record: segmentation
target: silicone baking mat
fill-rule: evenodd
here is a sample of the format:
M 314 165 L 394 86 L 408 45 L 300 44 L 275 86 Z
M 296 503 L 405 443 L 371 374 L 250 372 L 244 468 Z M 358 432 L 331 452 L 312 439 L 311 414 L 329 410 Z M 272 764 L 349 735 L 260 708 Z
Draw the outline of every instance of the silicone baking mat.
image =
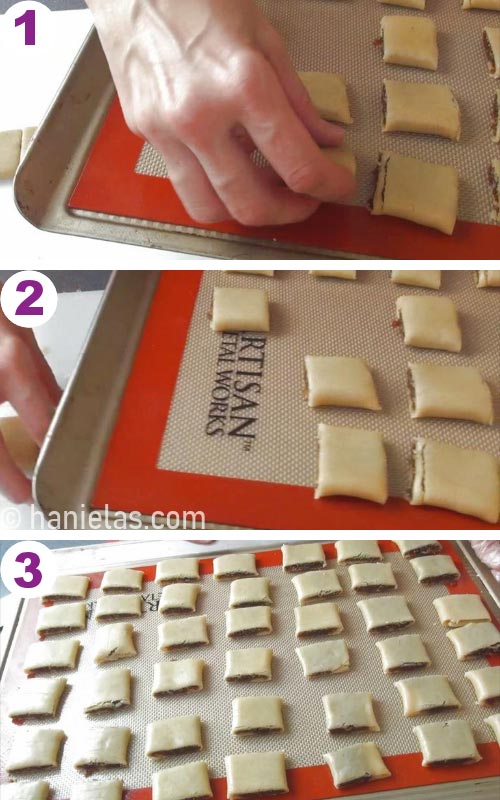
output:
M 213 271 L 172 273 L 163 275 L 154 301 L 96 491 L 94 506 L 129 510 L 198 509 L 206 511 L 208 521 L 265 528 L 390 526 L 449 528 L 480 523 L 449 512 L 412 508 L 403 500 L 410 483 L 410 457 L 415 437 L 422 435 L 463 446 L 481 448 L 498 455 L 500 442 L 498 426 L 485 427 L 465 422 L 429 420 L 412 421 L 409 414 L 406 378 L 408 360 L 448 364 L 473 364 L 479 368 L 500 401 L 500 376 L 498 372 L 500 295 L 497 291 L 485 292 L 475 288 L 471 271 L 443 271 L 443 292 L 457 304 L 464 333 L 464 349 L 461 355 L 405 348 L 401 332 L 393 327 L 397 295 L 423 291 L 391 284 L 388 270 L 359 271 L 357 282 L 316 279 L 303 270 L 277 270 L 273 279 Z M 383 431 L 387 446 L 392 500 L 386 508 L 344 499 L 315 501 L 313 497 L 317 473 L 317 424 L 322 422 Z M 384 410 L 380 413 L 343 409 L 309 409 L 304 397 L 304 356 L 311 355 L 361 356 L 372 366 Z M 271 301 L 272 331 L 269 335 L 220 335 L 211 331 L 208 323 L 214 286 L 266 287 Z
M 460 0 L 429 1 L 426 15 L 434 18 L 439 34 L 439 70 L 435 72 L 384 64 L 380 48 L 374 44 L 379 34 L 381 17 L 385 14 L 420 16 L 422 12 L 382 5 L 372 0 L 261 0 L 259 5 L 283 35 L 296 69 L 343 73 L 347 82 L 354 124 L 347 127 L 346 140 L 355 151 L 358 164 L 358 192 L 350 207 L 323 207 L 309 222 L 284 228 L 247 229 L 234 223 L 200 227 L 185 213 L 166 177 L 164 162 L 150 147 L 127 131 L 118 102 L 111 109 L 68 206 L 76 212 L 103 213 L 111 217 L 130 218 L 130 223 L 164 225 L 166 230 L 197 232 L 204 236 L 233 237 L 320 249 L 395 258 L 408 257 L 417 243 L 420 258 L 495 258 L 500 248 L 500 229 L 491 222 L 492 196 L 487 177 L 491 158 L 497 157 L 498 146 L 492 142 L 490 129 L 495 85 L 488 73 L 482 37 L 483 27 L 499 25 L 499 15 L 494 12 L 462 11 Z M 371 216 L 367 209 L 373 192 L 377 156 L 382 148 L 434 162 L 453 164 L 460 174 L 459 223 L 452 237 L 401 220 Z M 432 136 L 381 133 L 381 99 L 383 78 L 432 83 L 446 83 L 452 88 L 461 108 L 463 133 L 459 143 Z
M 291 796 L 298 799 L 334 797 L 498 775 L 498 748 L 484 720 L 493 710 L 476 706 L 474 693 L 463 673 L 488 665 L 485 660 L 458 662 L 432 607 L 432 600 L 447 593 L 446 586 L 421 588 L 410 565 L 389 541 L 382 544 L 386 559 L 392 564 L 400 592 L 406 598 L 418 624 L 410 630 L 421 635 L 433 662 L 426 674 L 447 674 L 463 708 L 411 720 L 403 717 L 401 699 L 393 684 L 396 678 L 384 675 L 375 642 L 384 637 L 368 635 L 345 567 L 336 565 L 344 593 L 338 600 L 351 660 L 351 672 L 307 682 L 295 654 L 294 611 L 298 601 L 289 575 L 282 573 L 280 551 L 270 551 L 257 554 L 261 574 L 269 577 L 272 586 L 274 635 L 233 641 L 226 639 L 224 612 L 228 606 L 229 584 L 213 581 L 211 560 L 204 561 L 199 612 L 208 615 L 210 646 L 176 652 L 169 657 L 157 651 L 157 637 L 159 589 L 153 582 L 155 568 L 146 568 L 143 617 L 135 623 L 138 658 L 100 667 L 99 670 L 128 666 L 133 676 L 133 708 L 88 720 L 81 709 L 95 668 L 93 661 L 93 643 L 97 624 L 93 618 L 101 575 L 92 576 L 88 628 L 80 638 L 82 650 L 77 672 L 67 674 L 70 688 L 62 706 L 59 720 L 51 726 L 63 728 L 67 737 L 60 770 L 49 774 L 55 800 L 68 798 L 72 784 L 80 779 L 72 766 L 86 730 L 94 725 L 125 725 L 133 731 L 128 770 L 104 771 L 103 777 L 123 777 L 126 790 L 150 787 L 152 773 L 161 767 L 180 765 L 201 758 L 206 759 L 213 779 L 225 776 L 224 757 L 234 753 L 284 750 L 290 770 Z M 476 766 L 427 770 L 421 767 L 421 758 L 412 729 L 417 724 L 456 718 L 469 720 L 484 760 Z M 335 792 L 328 770 L 322 765 L 324 753 L 352 744 L 375 740 L 394 775 L 393 779 L 344 792 Z M 145 757 L 145 731 L 150 721 L 198 713 L 202 720 L 205 750 L 201 756 L 184 755 L 154 764 Z M 321 701 L 325 693 L 365 691 L 368 684 L 375 699 L 375 708 L 381 733 L 328 735 Z M 285 735 L 248 737 L 240 739 L 231 735 L 231 700 L 244 696 L 280 696 L 284 702 L 286 726 Z M 159 661 L 193 656 L 206 660 L 205 685 L 203 693 L 160 700 L 151 696 L 153 665 Z M 264 684 L 229 685 L 224 681 L 225 651 L 261 645 L 274 650 L 273 682 Z M 20 632 L 16 652 L 1 699 L 22 681 L 20 670 L 27 647 L 33 639 L 39 601 L 31 601 Z M 450 544 L 442 543 L 461 569 L 462 579 L 452 592 L 479 592 Z M 8 754 L 16 727 L 2 713 L 2 764 Z M 213 781 L 217 797 L 226 797 L 224 781 Z M 328 558 L 335 558 L 334 546 L 326 545 Z

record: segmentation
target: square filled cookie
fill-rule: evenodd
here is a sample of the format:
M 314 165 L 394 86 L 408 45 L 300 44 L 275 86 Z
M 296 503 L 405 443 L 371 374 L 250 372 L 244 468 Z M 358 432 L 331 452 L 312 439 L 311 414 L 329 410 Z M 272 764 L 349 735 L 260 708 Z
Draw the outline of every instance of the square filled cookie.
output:
M 232 721 L 232 731 L 234 735 L 246 736 L 250 735 L 280 733 L 284 732 L 283 705 L 281 698 L 265 696 L 266 697 L 251 697 L 237 698 L 232 701 L 233 716 Z
M 446 635 L 454 647 L 457 657 L 460 661 L 491 656 L 500 653 L 500 633 L 495 625 L 492 622 L 469 623 L 462 627 L 450 630 Z
M 402 296 L 397 299 L 397 314 L 403 329 L 405 344 L 412 347 L 428 349 L 441 350 L 458 353 L 462 348 L 462 336 L 457 312 L 454 303 L 447 297 L 411 296 Z
M 500 700 L 500 666 L 491 666 L 467 672 L 466 671 L 465 676 L 471 683 L 476 695 L 477 701 L 480 706 L 486 706 L 498 703 Z
M 338 607 L 335 603 L 331 602 L 311 605 L 301 606 L 295 609 L 296 631 L 296 635 L 298 639 L 310 636 L 327 635 L 336 635 L 340 633 L 344 630 Z
M 146 755 L 153 759 L 162 759 L 171 755 L 183 755 L 195 752 L 200 752 L 202 748 L 202 738 L 201 721 L 199 716 L 195 715 L 160 720 L 149 724 L 146 733 Z
M 460 109 L 452 90 L 444 84 L 412 83 L 406 81 L 384 80 L 383 101 L 383 132 L 405 132 L 435 135 L 456 141 L 460 140 L 461 130 Z M 393 282 L 433 289 L 439 289 L 441 283 L 440 270 L 393 270 Z
M 84 710 L 86 714 L 93 714 L 105 712 L 113 712 L 131 705 L 131 674 L 129 669 L 121 668 L 116 668 L 95 673 L 87 688 Z
M 202 691 L 204 687 L 203 678 L 205 662 L 199 659 L 185 659 L 180 661 L 159 662 L 154 665 L 154 672 L 152 694 L 157 698 L 170 695 L 185 694 Z
M 389 596 L 391 597 L 372 598 L 358 602 L 357 604 L 363 616 L 368 632 L 388 632 L 405 628 L 414 624 L 415 620 L 410 610 L 404 597 L 400 596 Z
M 369 742 L 338 750 L 334 753 L 326 754 L 325 760 L 330 769 L 335 787 L 340 790 L 382 779 L 391 777 L 391 773 L 386 766 L 378 749 L 374 743 Z
M 98 629 L 95 636 L 94 655 L 94 662 L 98 664 L 114 662 L 119 660 L 131 658 L 136 656 L 137 652 L 134 641 L 134 629 L 132 624 L 127 622 L 106 625 Z
M 382 17 L 381 24 L 381 33 L 383 44 L 383 58 L 385 63 L 419 68 L 429 70 L 436 71 L 438 66 L 438 53 L 437 32 L 435 24 L 431 18 L 410 16 L 391 15 Z
M 270 319 L 269 302 L 267 292 L 261 289 L 241 288 L 223 288 L 215 287 L 214 292 L 213 307 L 211 328 L 216 332 L 237 331 L 270 332 Z
M 384 673 L 389 675 L 398 672 L 424 668 L 431 664 L 431 660 L 422 639 L 419 635 L 405 635 L 387 639 L 376 643 L 376 645 L 381 655 Z
M 159 651 L 167 652 L 170 650 L 178 648 L 200 646 L 209 644 L 207 617 L 205 615 L 178 620 L 170 620 L 158 626 L 159 640 Z
M 335 569 L 327 569 L 327 570 L 308 572 L 293 577 L 292 582 L 297 593 L 298 600 L 301 605 L 306 605 L 323 600 L 328 600 L 341 595 L 343 591 Z
M 441 289 L 441 270 L 391 270 L 391 279 L 392 283 L 436 290 Z M 389 99 L 389 91 L 393 91 L 394 85 L 400 82 L 384 80 L 387 92 L 387 96 Z M 434 84 L 402 84 L 405 86 L 422 86 L 436 88 Z
M 57 634 L 65 634 L 77 631 L 85 630 L 87 623 L 87 611 L 85 602 L 75 602 L 55 605 L 41 608 L 38 615 L 36 631 L 39 636 L 49 636 Z
M 463 626 L 470 623 L 479 622 L 491 621 L 490 614 L 484 605 L 480 596 L 473 594 L 457 594 L 453 595 L 447 595 L 434 600 L 433 604 L 438 614 L 441 624 L 447 628 L 455 628 Z
M 391 564 L 387 563 L 366 563 L 364 564 L 356 564 L 349 566 L 348 570 L 351 582 L 351 588 L 358 593 L 372 593 L 388 591 L 398 588 Z
M 102 592 L 106 594 L 133 592 L 141 592 L 143 587 L 144 573 L 138 570 L 121 568 L 105 571 L 101 585 Z
M 128 763 L 128 752 L 131 735 L 130 729 L 126 727 L 93 727 L 87 730 L 86 735 L 80 738 L 77 753 L 77 757 L 74 765 L 76 769 L 86 770 L 93 769 L 107 769 L 115 767 L 126 767 Z
M 105 781 L 88 781 L 84 783 L 79 783 L 72 786 L 70 800 L 121 800 L 123 792 L 123 784 L 122 780 L 109 780 Z
M 381 407 L 370 368 L 365 361 L 359 358 L 350 358 L 330 356 L 306 356 L 305 362 L 308 399 L 309 408 L 332 406 L 357 408 L 374 411 L 380 411 Z
M 461 708 L 461 703 L 455 695 L 447 677 L 440 675 L 429 676 L 412 678 L 400 681 L 395 684 L 403 700 L 404 714 L 407 717 L 421 716 L 430 712 Z
M 162 770 L 153 774 L 152 800 L 208 800 L 214 796 L 210 784 L 208 767 L 206 762 L 195 762 Z
M 323 702 L 326 718 L 327 728 L 330 733 L 371 732 L 381 731 L 373 709 L 373 697 L 370 693 L 361 692 L 357 693 L 346 693 L 323 696 Z
M 476 763 L 481 760 L 469 723 L 464 720 L 451 720 L 451 721 L 426 724 L 415 728 L 414 732 L 418 739 L 423 757 L 422 767 L 430 767 L 460 765 Z
M 213 561 L 214 579 L 222 581 L 231 581 L 240 578 L 258 577 L 258 573 L 255 554 L 245 553 L 238 553 L 236 554 L 230 554 L 218 557 Z
M 199 561 L 197 558 L 176 558 L 172 559 L 167 559 L 158 563 L 156 569 L 155 582 L 162 587 L 170 584 L 179 583 L 196 583 L 200 580 Z
M 59 601 L 84 600 L 87 596 L 90 583 L 89 578 L 85 576 L 65 575 L 61 575 L 56 577 L 50 589 L 45 592 L 42 599 L 45 601 L 51 601 L 55 602 Z
M 8 701 L 8 715 L 12 718 L 56 718 L 62 697 L 67 685 L 66 678 L 60 677 L 56 678 L 37 678 L 24 682 Z
M 268 635 L 273 633 L 272 616 L 270 607 L 265 606 L 245 608 L 232 609 L 225 612 L 226 620 L 226 633 L 228 638 L 235 638 L 247 636 L 257 636 Z
M 474 367 L 453 366 L 424 363 L 410 363 L 409 368 L 409 386 L 411 415 L 413 419 L 432 418 L 455 419 L 470 421 L 491 426 L 494 421 L 493 400 L 491 390 L 479 371 Z
M 383 559 L 379 544 L 373 540 L 367 541 L 345 540 L 335 542 L 336 547 L 338 563 L 347 565 L 359 563 L 372 563 L 381 562 Z
M 229 800 L 260 795 L 274 796 L 288 793 L 289 789 L 287 780 L 285 756 L 282 752 L 267 752 L 263 753 L 249 753 L 230 756 L 225 758 L 226 766 L 228 796 Z
M 415 558 L 410 561 L 411 565 L 414 570 L 419 582 L 423 585 L 430 585 L 439 583 L 454 584 L 460 579 L 460 573 L 451 557 L 447 555 L 437 555 L 435 556 L 426 556 Z
M 164 586 L 160 599 L 159 608 L 160 613 L 166 615 L 184 613 L 195 613 L 199 595 L 201 590 L 201 586 L 197 584 L 185 583 L 176 583 Z
M 320 570 L 326 568 L 326 559 L 322 544 L 312 542 L 311 543 L 292 545 L 283 545 L 282 549 L 283 567 L 284 571 L 288 573 L 301 573 L 312 570 Z
M 23 666 L 24 673 L 33 673 L 50 672 L 56 670 L 75 670 L 80 647 L 80 642 L 75 639 L 69 639 L 60 641 L 45 641 L 35 642 L 30 645 L 27 652 Z
M 270 594 L 270 582 L 268 578 L 255 578 L 239 579 L 231 582 L 229 606 L 231 609 L 242 608 L 247 608 L 255 606 L 261 606 L 272 605 L 272 600 Z
M 318 429 L 319 437 L 319 468 L 318 481 L 315 497 L 318 499 L 335 496 L 348 496 L 368 500 L 383 505 L 388 501 L 388 474 L 387 459 L 382 434 L 378 432 L 330 425 L 320 424 Z
M 25 770 L 58 768 L 60 752 L 65 735 L 63 731 L 39 727 L 18 729 L 15 735 L 12 747 L 5 768 L 8 773 L 20 772 Z
M 48 800 L 50 789 L 49 782 L 42 780 L 26 783 L 7 783 L 2 785 L 2 796 L 3 800 Z
M 129 618 L 137 618 L 142 616 L 143 611 L 141 595 L 136 594 L 128 594 L 124 595 L 107 595 L 100 597 L 97 601 L 95 613 L 95 617 L 98 622 L 105 622 Z
M 312 102 L 322 119 L 349 124 L 353 122 L 349 107 L 349 103 L 345 81 L 342 75 L 334 73 L 310 72 L 298 72 L 299 77 L 306 89 Z
M 226 653 L 226 664 L 225 679 L 228 683 L 261 682 L 268 682 L 272 680 L 272 673 L 273 651 L 267 648 L 251 648 L 242 650 L 231 650 Z

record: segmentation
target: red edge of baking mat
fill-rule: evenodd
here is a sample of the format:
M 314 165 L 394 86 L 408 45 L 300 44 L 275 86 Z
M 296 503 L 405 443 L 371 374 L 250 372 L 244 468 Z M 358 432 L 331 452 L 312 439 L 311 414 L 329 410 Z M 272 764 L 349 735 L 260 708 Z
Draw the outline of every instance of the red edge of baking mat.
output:
M 68 208 L 219 232 L 262 241 L 276 241 L 285 244 L 389 258 L 412 258 L 417 248 L 419 259 L 496 259 L 500 250 L 500 226 L 458 221 L 453 237 L 400 219 L 386 217 L 374 217 L 363 207 L 323 205 L 313 217 L 303 223 L 281 227 L 249 228 L 230 222 L 214 225 L 202 225 L 192 220 L 184 209 L 170 182 L 165 179 L 135 173 L 136 164 L 143 146 L 143 140 L 128 131 L 118 99 L 114 99 L 68 204 Z
M 293 800 L 319 800 L 410 788 L 495 777 L 499 776 L 499 753 L 497 744 L 493 742 L 477 745 L 483 760 L 476 764 L 459 767 L 422 768 L 422 754 L 416 753 L 383 757 L 392 775 L 392 778 L 342 790 L 334 789 L 329 769 L 324 765 L 287 770 L 290 793 L 286 796 Z M 464 564 L 450 542 L 442 541 L 443 552 L 452 557 L 461 574 L 458 584 L 446 586 L 449 593 L 480 593 L 478 588 L 467 572 Z M 282 565 L 282 555 L 280 550 L 256 552 L 257 568 L 274 567 Z M 224 778 L 210 780 L 215 800 L 227 800 L 227 784 Z M 151 800 L 152 788 L 125 791 L 125 800 Z M 205 575 L 213 573 L 213 559 L 200 559 L 200 573 Z M 156 565 L 136 568 L 142 570 L 147 582 L 154 581 Z M 382 552 L 396 552 L 398 548 L 393 541 L 378 541 Z M 100 587 L 104 573 L 89 574 L 91 588 L 96 589 Z M 327 560 L 336 559 L 335 545 L 322 542 Z M 500 655 L 488 659 L 491 666 L 500 666 Z
M 144 514 L 195 511 L 203 511 L 207 522 L 260 529 L 327 530 L 367 529 L 378 530 L 472 530 L 497 528 L 477 520 L 445 510 L 411 506 L 403 500 L 391 499 L 385 507 L 349 498 L 315 500 L 312 488 L 161 470 L 157 468 L 157 460 L 167 421 L 203 271 L 178 271 L 165 272 L 160 279 L 123 397 L 119 413 L 92 499 L 92 506 L 129 512 L 138 511 Z

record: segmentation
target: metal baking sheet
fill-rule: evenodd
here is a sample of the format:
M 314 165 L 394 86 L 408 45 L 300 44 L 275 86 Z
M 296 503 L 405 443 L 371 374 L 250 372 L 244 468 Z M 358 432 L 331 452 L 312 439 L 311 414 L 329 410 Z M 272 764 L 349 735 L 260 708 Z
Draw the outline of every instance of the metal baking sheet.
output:
M 494 91 L 487 71 L 481 36 L 483 26 L 498 24 L 495 12 L 463 12 L 458 2 L 430 8 L 426 13 L 435 19 L 439 31 L 440 65 L 437 73 L 384 65 L 380 52 L 372 45 L 379 32 L 380 19 L 384 13 L 420 14 L 412 10 L 385 7 L 370 0 L 356 0 L 356 26 L 352 27 L 353 3 L 324 0 L 259 0 L 262 8 L 283 35 L 297 68 L 342 71 L 347 78 L 355 122 L 348 130 L 347 139 L 358 155 L 359 189 L 354 205 L 366 206 L 372 191 L 377 152 L 382 147 L 437 162 L 454 164 L 459 170 L 461 182 L 459 219 L 480 222 L 490 229 L 491 195 L 487 180 L 488 165 L 496 154 L 489 128 Z M 299 255 L 347 256 L 324 247 L 276 241 L 191 228 L 138 217 L 129 219 L 116 213 L 96 213 L 83 210 L 67 211 L 66 203 L 81 172 L 113 96 L 111 79 L 95 34 L 91 34 L 45 121 L 16 180 L 16 195 L 19 209 L 35 224 L 47 229 L 221 257 L 290 258 Z M 458 144 L 435 137 L 413 136 L 408 134 L 382 135 L 380 121 L 380 96 L 383 77 L 448 83 L 455 91 L 463 112 L 463 137 Z M 146 147 L 136 168 L 143 174 L 163 175 L 163 167 Z M 39 185 L 48 164 L 52 173 L 51 180 Z M 412 242 L 419 233 L 418 226 L 412 226 Z M 332 30 L 337 36 L 332 48 Z
M 77 671 L 66 674 L 70 685 L 58 721 L 39 725 L 63 728 L 67 736 L 60 769 L 47 774 L 55 800 L 67 798 L 74 783 L 83 779 L 72 767 L 84 731 L 93 725 L 127 725 L 133 733 L 128 770 L 105 771 L 103 777 L 122 777 L 126 790 L 150 787 L 152 773 L 166 764 L 150 762 L 144 755 L 145 731 L 148 723 L 165 716 L 174 717 L 195 713 L 201 715 L 204 731 L 205 750 L 202 757 L 207 760 L 213 779 L 224 776 L 224 756 L 231 753 L 284 749 L 289 769 L 320 765 L 323 752 L 352 743 L 374 740 L 386 757 L 418 752 L 412 729 L 416 721 L 403 718 L 400 696 L 393 685 L 395 679 L 384 675 L 374 643 L 379 637 L 368 635 L 356 603 L 359 598 L 350 591 L 347 568 L 336 565 L 344 593 L 338 601 L 345 628 L 344 637 L 351 653 L 351 672 L 332 678 L 307 682 L 293 651 L 297 644 L 294 636 L 293 610 L 297 603 L 290 577 L 284 574 L 280 566 L 262 567 L 259 572 L 271 578 L 275 634 L 268 637 L 230 642 L 225 637 L 224 612 L 228 605 L 229 585 L 216 583 L 210 573 L 203 576 L 199 612 L 209 616 L 210 646 L 166 656 L 157 653 L 158 587 L 149 581 L 143 591 L 144 615 L 134 624 L 139 655 L 134 659 L 100 667 L 104 670 L 119 666 L 130 667 L 133 677 L 133 709 L 87 720 L 82 710 L 85 690 L 96 668 L 92 661 L 92 645 L 97 625 L 94 619 L 95 602 L 101 591 L 94 587 L 88 597 L 88 629 L 79 638 L 83 647 Z M 385 557 L 393 566 L 400 592 L 405 595 L 418 624 L 411 630 L 422 636 L 434 663 L 428 674 L 447 674 L 463 707 L 460 711 L 440 713 L 439 719 L 463 718 L 470 722 L 479 745 L 493 740 L 484 719 L 492 710 L 478 707 L 464 671 L 487 665 L 485 660 L 458 662 L 441 626 L 436 621 L 432 600 L 447 593 L 446 587 L 420 587 L 411 567 L 391 546 L 383 546 Z M 368 676 L 382 733 L 331 737 L 326 731 L 321 700 L 322 696 L 333 691 L 366 691 Z M 286 732 L 283 736 L 237 739 L 230 734 L 231 700 L 237 696 L 281 696 L 285 705 Z M 156 701 L 150 694 L 153 664 L 160 660 L 185 657 L 193 653 L 207 662 L 205 691 L 199 694 Z M 5 669 L 2 690 L 1 756 L 2 774 L 16 728 L 5 715 L 7 695 L 22 681 L 21 667 L 26 649 L 33 640 L 39 601 L 29 601 L 26 605 L 10 660 Z M 260 645 L 272 648 L 275 655 L 274 678 L 271 684 L 228 686 L 223 679 L 226 650 Z M 168 758 L 168 764 L 174 766 L 189 762 L 193 755 Z M 423 723 L 437 720 L 433 715 L 417 719 Z M 460 564 L 465 580 L 469 580 L 466 565 Z M 268 563 L 268 553 L 260 553 L 262 563 Z M 98 586 L 101 580 L 97 575 L 92 584 Z M 151 579 L 155 570 L 150 568 L 146 572 Z M 433 788 L 427 787 L 424 792 L 432 794 Z M 368 791 L 378 791 L 375 784 Z

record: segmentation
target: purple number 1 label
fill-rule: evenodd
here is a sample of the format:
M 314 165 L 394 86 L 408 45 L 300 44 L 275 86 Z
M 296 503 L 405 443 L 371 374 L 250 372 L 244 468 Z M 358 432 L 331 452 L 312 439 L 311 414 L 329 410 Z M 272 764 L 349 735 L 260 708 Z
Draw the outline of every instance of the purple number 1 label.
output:
M 31 289 L 32 291 L 18 306 L 16 310 L 16 316 L 35 315 L 44 315 L 43 307 L 34 305 L 38 299 L 39 300 L 43 293 L 43 286 L 39 281 L 32 279 L 27 279 L 19 282 L 17 288 L 17 292 L 22 293 L 26 293 Z
M 24 45 L 36 45 L 36 21 L 35 10 L 26 10 L 23 15 L 15 19 L 15 27 L 24 25 L 25 31 Z

